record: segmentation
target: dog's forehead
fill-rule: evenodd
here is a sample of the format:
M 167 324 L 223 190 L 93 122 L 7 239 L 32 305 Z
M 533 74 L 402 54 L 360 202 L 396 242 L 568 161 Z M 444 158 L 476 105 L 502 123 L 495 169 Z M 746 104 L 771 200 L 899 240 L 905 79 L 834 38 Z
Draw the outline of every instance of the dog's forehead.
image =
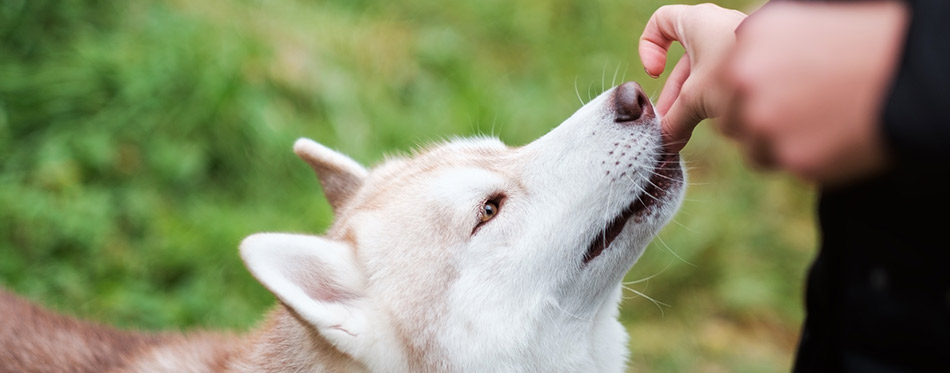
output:
M 407 181 L 422 175 L 447 169 L 464 167 L 471 168 L 478 168 L 490 171 L 506 172 L 512 163 L 505 160 L 511 156 L 511 149 L 497 139 L 489 138 L 474 138 L 472 139 L 459 139 L 430 146 L 418 150 L 408 157 L 390 159 L 372 170 L 369 177 L 371 181 L 378 181 L 388 183 L 398 183 L 402 180 Z
M 398 191 L 427 181 L 427 177 L 436 173 L 457 168 L 476 168 L 495 173 L 509 175 L 515 171 L 516 162 L 512 162 L 514 151 L 496 138 L 461 138 L 420 148 L 407 156 L 393 156 L 371 169 L 363 184 L 354 204 L 368 210 L 374 210 L 382 206 L 384 201 Z

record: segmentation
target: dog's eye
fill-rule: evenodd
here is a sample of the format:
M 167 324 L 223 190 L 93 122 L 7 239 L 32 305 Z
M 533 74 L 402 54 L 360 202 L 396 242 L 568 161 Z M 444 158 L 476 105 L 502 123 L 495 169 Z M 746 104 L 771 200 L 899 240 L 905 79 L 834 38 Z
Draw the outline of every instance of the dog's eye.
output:
M 487 201 L 484 205 L 481 212 L 480 219 L 481 222 L 486 222 L 494 217 L 498 212 L 498 206 L 496 202 L 492 201 Z
M 505 195 L 500 193 L 495 195 L 491 198 L 484 202 L 479 212 L 479 221 L 473 229 L 472 234 L 473 235 L 484 225 L 498 215 L 501 206 L 506 197 Z

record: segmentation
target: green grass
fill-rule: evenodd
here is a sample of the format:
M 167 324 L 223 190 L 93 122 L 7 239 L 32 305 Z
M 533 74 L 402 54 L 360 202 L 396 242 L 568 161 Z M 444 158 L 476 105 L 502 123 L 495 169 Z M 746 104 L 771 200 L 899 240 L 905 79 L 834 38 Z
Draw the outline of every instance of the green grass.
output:
M 323 232 L 333 217 L 310 170 L 289 151 L 295 138 L 310 137 L 370 165 L 428 141 L 478 134 L 492 134 L 512 145 L 524 144 L 550 130 L 603 88 L 622 79 L 639 81 L 656 98 L 661 84 L 645 76 L 636 56 L 636 42 L 644 23 L 662 1 L 422 1 L 98 1 L 11 0 L 0 3 L 0 284 L 58 310 L 131 328 L 251 328 L 274 299 L 248 275 L 236 254 L 237 244 L 247 235 L 262 231 Z M 665 304 L 659 306 L 630 292 L 621 316 L 631 334 L 632 371 L 787 371 L 801 320 L 802 279 L 815 246 L 812 191 L 783 176 L 749 171 L 734 147 L 704 124 L 682 154 L 690 166 L 687 202 L 627 277 L 631 281 L 659 275 L 629 286 Z M 750 1 L 726 1 L 724 5 L 744 8 Z

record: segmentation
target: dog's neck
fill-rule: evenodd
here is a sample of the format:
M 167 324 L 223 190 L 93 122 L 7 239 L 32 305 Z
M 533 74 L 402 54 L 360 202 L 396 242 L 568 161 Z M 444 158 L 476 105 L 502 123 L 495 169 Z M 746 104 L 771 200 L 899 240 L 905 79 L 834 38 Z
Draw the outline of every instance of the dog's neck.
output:
M 362 372 L 369 370 L 361 364 L 339 350 L 321 336 L 317 331 L 284 307 L 280 305 L 270 312 L 265 322 L 247 337 L 244 353 L 234 357 L 232 367 L 239 371 L 255 372 L 266 371 Z

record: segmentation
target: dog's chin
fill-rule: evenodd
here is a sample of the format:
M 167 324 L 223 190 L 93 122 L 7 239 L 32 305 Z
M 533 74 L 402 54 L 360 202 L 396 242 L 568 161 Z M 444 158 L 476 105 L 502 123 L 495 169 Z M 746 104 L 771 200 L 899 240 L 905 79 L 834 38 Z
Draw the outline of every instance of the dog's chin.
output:
M 586 265 L 609 249 L 614 241 L 623 231 L 630 219 L 634 219 L 634 223 L 639 224 L 644 223 L 651 217 L 665 204 L 673 202 L 674 198 L 669 198 L 671 193 L 676 193 L 683 186 L 683 173 L 678 153 L 660 157 L 647 184 L 639 194 L 592 239 L 583 257 L 583 264 Z

